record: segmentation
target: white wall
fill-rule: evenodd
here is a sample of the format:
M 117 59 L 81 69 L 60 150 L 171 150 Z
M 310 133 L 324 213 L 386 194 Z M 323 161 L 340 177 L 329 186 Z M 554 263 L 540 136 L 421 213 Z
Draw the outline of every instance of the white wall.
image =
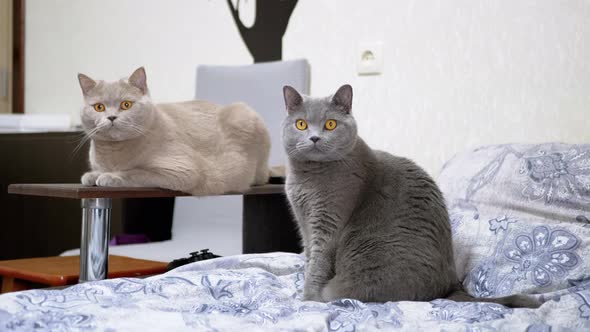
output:
M 75 123 L 80 123 L 78 113 L 83 101 L 76 74 L 81 72 L 98 79 L 114 80 L 129 75 L 138 67 L 144 65 L 147 71 L 149 84 L 153 99 L 157 101 L 178 101 L 194 98 L 196 67 L 198 63 L 217 64 L 246 64 L 252 62 L 252 58 L 243 45 L 225 1 L 185 0 L 27 0 L 26 25 L 26 113 L 70 113 Z
M 509 142 L 534 142 L 556 140 L 570 142 L 590 142 L 590 1 L 586 0 L 504 0 L 390 1 L 299 0 L 284 39 L 284 59 L 306 57 L 312 65 L 312 94 L 331 94 L 341 83 L 351 83 L 355 89 L 354 111 L 358 120 L 361 134 L 372 146 L 415 159 L 434 175 L 444 161 L 459 151 L 482 144 Z M 153 97 L 159 101 L 190 99 L 194 94 L 195 68 L 197 64 L 244 64 L 252 61 L 234 25 L 225 1 L 185 0 L 164 1 L 118 0 L 27 0 L 27 62 L 26 93 L 27 113 L 68 112 L 76 118 L 81 99 L 75 73 L 82 72 L 98 78 L 114 79 L 127 75 L 136 67 L 146 64 Z M 360 77 L 355 74 L 356 42 L 377 40 L 385 42 L 385 70 L 381 76 Z
M 360 133 L 372 146 L 415 159 L 433 173 L 437 172 L 443 162 L 457 152 L 481 144 L 512 142 L 564 141 L 590 143 L 590 1 L 514 0 L 378 1 L 351 1 L 323 0 L 303 1 L 298 4 L 285 39 L 285 54 L 287 58 L 307 57 L 312 65 L 312 91 L 319 95 L 333 93 L 340 83 L 349 82 L 355 89 L 354 109 L 360 128 Z M 356 42 L 380 40 L 385 42 L 385 70 L 382 76 L 362 77 L 355 75 Z

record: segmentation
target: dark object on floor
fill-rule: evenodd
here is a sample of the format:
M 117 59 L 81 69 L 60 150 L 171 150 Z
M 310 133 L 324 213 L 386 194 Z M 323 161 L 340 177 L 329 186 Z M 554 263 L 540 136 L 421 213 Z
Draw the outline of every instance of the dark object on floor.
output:
M 190 257 L 177 259 L 169 263 L 167 267 L 168 271 L 169 271 L 178 267 L 184 265 L 195 262 L 205 260 L 221 257 L 221 256 L 213 254 L 214 253 L 209 252 L 209 249 L 203 249 L 199 252 L 200 251 L 191 252 Z
M 144 234 L 117 234 L 110 240 L 109 245 L 122 245 L 131 244 L 146 243 L 151 242 L 149 238 Z

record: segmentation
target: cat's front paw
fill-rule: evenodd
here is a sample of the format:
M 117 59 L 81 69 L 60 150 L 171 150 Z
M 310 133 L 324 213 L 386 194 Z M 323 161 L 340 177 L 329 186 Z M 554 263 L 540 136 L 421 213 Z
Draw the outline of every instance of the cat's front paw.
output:
M 102 174 L 99 172 L 92 171 L 84 174 L 81 179 L 81 183 L 85 185 L 92 186 L 96 185 L 97 178 Z
M 125 180 L 119 175 L 115 173 L 101 173 L 96 180 L 96 184 L 97 186 L 106 187 L 122 187 L 126 186 Z

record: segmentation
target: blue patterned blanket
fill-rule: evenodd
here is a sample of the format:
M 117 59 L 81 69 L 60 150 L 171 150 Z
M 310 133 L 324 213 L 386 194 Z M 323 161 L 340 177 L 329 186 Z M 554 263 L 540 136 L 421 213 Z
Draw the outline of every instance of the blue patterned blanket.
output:
M 538 309 L 512 309 L 489 303 L 458 303 L 446 300 L 437 300 L 430 302 L 366 303 L 345 299 L 329 303 L 307 302 L 300 301 L 303 282 L 303 261 L 301 255 L 282 253 L 234 256 L 191 264 L 165 274 L 145 279 L 115 279 L 81 284 L 62 290 L 36 290 L 0 295 L 0 331 L 71 331 L 88 330 L 111 331 L 182 331 L 186 330 L 211 331 L 243 330 L 248 331 L 266 330 L 297 331 L 368 331 L 372 330 L 429 331 L 556 331 L 589 327 L 590 308 L 588 304 L 590 284 L 578 283 L 561 293 L 548 296 L 545 304 Z
M 441 299 L 430 302 L 363 303 L 348 299 L 327 303 L 301 301 L 304 263 L 300 255 L 281 253 L 233 256 L 186 265 L 165 274 L 145 279 L 117 279 L 81 284 L 62 290 L 36 290 L 0 295 L 0 331 L 73 331 L 88 330 L 111 331 L 226 331 L 230 330 L 325 331 L 360 331 L 383 330 L 416 331 L 571 331 L 590 330 L 590 206 L 590 145 L 545 144 L 541 145 L 504 145 L 487 147 L 459 155 L 446 164 L 438 180 L 444 193 L 450 210 L 458 269 L 467 290 L 477 297 L 499 296 L 516 293 L 537 294 L 544 303 L 539 309 L 512 309 L 489 303 L 459 303 Z

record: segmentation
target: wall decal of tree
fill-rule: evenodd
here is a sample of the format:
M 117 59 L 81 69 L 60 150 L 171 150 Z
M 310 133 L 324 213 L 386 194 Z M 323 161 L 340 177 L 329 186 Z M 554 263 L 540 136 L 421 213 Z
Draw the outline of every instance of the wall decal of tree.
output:
M 240 0 L 237 0 L 236 6 L 234 7 L 231 0 L 227 0 L 228 5 L 232 14 L 234 21 L 237 26 L 242 38 L 255 62 L 262 62 L 282 60 L 282 39 L 287 27 L 289 20 L 298 0 L 257 0 L 255 18 L 254 24 L 250 27 L 246 27 L 240 18 L 239 12 L 240 8 Z

